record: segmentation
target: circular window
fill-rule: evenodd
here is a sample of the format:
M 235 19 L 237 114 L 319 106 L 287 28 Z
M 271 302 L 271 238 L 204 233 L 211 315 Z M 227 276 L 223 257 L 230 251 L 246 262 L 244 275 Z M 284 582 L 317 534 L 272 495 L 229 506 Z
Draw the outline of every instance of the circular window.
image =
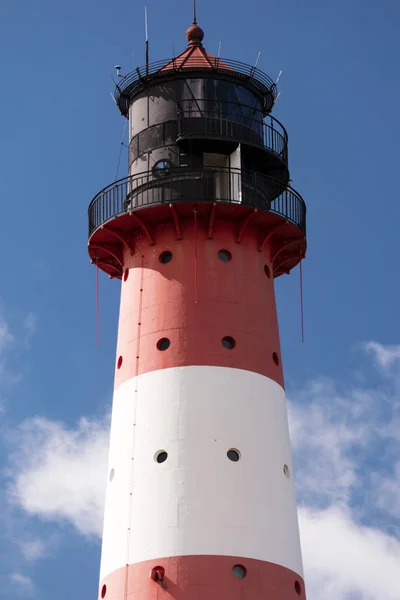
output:
M 105 598 L 107 590 L 107 589 L 106 585 L 103 585 L 101 592 L 101 598 Z
M 169 263 L 172 259 L 173 254 L 169 251 L 165 251 L 161 253 L 159 259 L 161 263 L 165 264 Z
M 171 165 L 170 161 L 169 161 L 165 159 L 161 159 L 156 162 L 153 168 L 153 172 L 156 177 L 168 175 L 169 171 L 170 171 Z
M 229 449 L 227 453 L 227 457 L 233 462 L 238 462 L 240 458 L 240 454 L 238 450 L 231 448 L 233 449 Z
M 123 361 L 123 357 L 121 356 L 119 356 L 117 364 L 117 368 L 120 369 L 122 365 Z
M 129 275 L 129 269 L 125 269 L 124 276 L 124 281 L 126 281 L 128 279 Z
M 277 367 L 278 365 L 279 367 L 279 358 L 277 353 L 275 351 L 272 356 L 273 360 L 273 361 Z
M 114 478 L 115 474 L 115 471 L 113 467 L 110 472 L 109 477 L 110 482 L 112 482 Z
M 296 593 L 299 595 L 301 595 L 301 586 L 300 582 L 296 580 L 294 585 Z
M 242 565 L 238 564 L 232 568 L 232 572 L 235 577 L 241 579 L 242 579 L 246 576 L 247 572 L 246 568 Z
M 289 478 L 290 474 L 289 468 L 288 465 L 285 464 L 283 467 L 283 471 L 286 477 Z
M 158 452 L 157 452 L 155 456 L 155 458 L 156 462 L 160 464 L 166 461 L 168 457 L 168 453 L 166 451 L 162 450 Z
M 225 336 L 221 341 L 222 344 L 224 348 L 229 349 L 233 349 L 235 348 L 236 344 L 235 340 L 231 337 L 229 336 Z
M 269 278 L 271 277 L 271 274 L 270 269 L 268 265 L 265 265 L 264 268 L 265 275 Z
M 161 351 L 164 351 L 168 349 L 170 345 L 170 340 L 167 338 L 161 338 L 157 343 L 157 349 Z
M 229 251 L 225 249 L 221 249 L 218 253 L 218 258 L 223 262 L 228 262 L 232 260 L 232 256 L 230 252 Z

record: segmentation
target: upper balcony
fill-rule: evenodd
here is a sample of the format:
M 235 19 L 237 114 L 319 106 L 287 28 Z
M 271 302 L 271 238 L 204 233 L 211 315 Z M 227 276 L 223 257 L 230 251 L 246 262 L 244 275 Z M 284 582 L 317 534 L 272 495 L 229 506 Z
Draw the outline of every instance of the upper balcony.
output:
M 277 88 L 275 82 L 267 75 L 256 67 L 228 59 L 217 58 L 208 55 L 206 64 L 203 59 L 192 56 L 183 64 L 175 58 L 167 60 L 154 62 L 146 66 L 138 67 L 130 73 L 122 77 L 116 87 L 114 95 L 115 100 L 122 114 L 128 118 L 129 106 L 134 96 L 148 86 L 163 80 L 179 77 L 192 77 L 196 76 L 204 77 L 223 78 L 252 88 L 262 100 L 262 111 L 265 116 L 271 111 L 277 96 Z
M 223 101 L 213 101 L 201 99 L 188 99 L 178 102 L 178 114 L 177 141 L 181 146 L 185 145 L 189 149 L 191 144 L 201 146 L 202 151 L 217 152 L 229 154 L 236 148 L 239 143 L 263 150 L 263 158 L 268 172 L 275 173 L 275 178 L 282 169 L 287 174 L 286 183 L 288 179 L 288 135 L 282 124 L 270 115 L 264 119 L 259 109 L 238 103 Z

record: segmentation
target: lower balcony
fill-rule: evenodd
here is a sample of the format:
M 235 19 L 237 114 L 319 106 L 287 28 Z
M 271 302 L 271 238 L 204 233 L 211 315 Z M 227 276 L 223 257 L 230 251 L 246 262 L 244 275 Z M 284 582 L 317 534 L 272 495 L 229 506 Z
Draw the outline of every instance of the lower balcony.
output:
M 212 167 L 165 168 L 158 172 L 150 171 L 127 177 L 110 185 L 97 194 L 89 205 L 89 253 L 93 259 L 100 247 L 106 248 L 109 241 L 118 240 L 124 242 L 124 236 L 132 233 L 132 223 L 141 227 L 150 243 L 155 243 L 149 231 L 151 227 L 172 217 L 178 230 L 180 219 L 186 219 L 195 210 L 201 219 L 213 222 L 215 218 L 232 220 L 240 224 L 241 220 L 247 224 L 251 217 L 265 239 L 273 233 L 281 246 L 289 247 L 293 241 L 297 243 L 296 255 L 289 249 L 287 262 L 291 268 L 299 262 L 298 256 L 303 256 L 305 251 L 306 209 L 305 202 L 297 192 L 289 187 L 282 189 L 282 182 L 253 171 Z M 119 267 L 111 261 L 109 265 L 117 272 L 114 276 L 107 266 L 104 270 L 112 276 L 120 277 Z M 279 228 L 279 236 L 274 234 Z

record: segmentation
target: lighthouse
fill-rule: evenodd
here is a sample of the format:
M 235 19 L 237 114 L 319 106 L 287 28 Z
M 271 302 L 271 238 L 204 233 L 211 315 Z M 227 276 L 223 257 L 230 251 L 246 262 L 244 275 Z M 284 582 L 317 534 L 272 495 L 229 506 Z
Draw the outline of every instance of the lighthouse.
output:
M 112 278 L 122 280 L 99 589 L 99 599 L 112 600 L 306 600 L 274 287 L 274 279 L 291 271 L 306 255 L 306 207 L 301 195 L 289 186 L 288 137 L 284 126 L 271 114 L 277 95 L 276 83 L 258 68 L 209 54 L 203 44 L 204 32 L 195 21 L 187 32 L 187 48 L 175 58 L 146 65 L 119 79 L 115 94 L 116 105 L 129 123 L 129 176 L 102 189 L 89 205 L 89 254 L 92 262 Z

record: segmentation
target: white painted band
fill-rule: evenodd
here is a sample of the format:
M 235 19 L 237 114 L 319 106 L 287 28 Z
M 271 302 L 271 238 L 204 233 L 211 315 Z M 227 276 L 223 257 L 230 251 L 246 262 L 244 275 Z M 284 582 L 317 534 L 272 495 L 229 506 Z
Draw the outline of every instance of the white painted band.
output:
M 242 556 L 277 563 L 303 576 L 285 396 L 283 389 L 275 382 L 259 374 L 237 369 L 205 366 L 189 366 L 149 372 L 122 384 L 114 393 L 110 447 L 109 470 L 114 469 L 114 476 L 107 486 L 101 569 L 101 578 L 124 565 L 161 557 L 202 554 Z M 226 455 L 230 448 L 236 448 L 242 456 L 238 462 L 231 462 Z M 161 465 L 153 458 L 159 450 L 168 451 L 168 459 Z M 285 476 L 283 469 L 285 464 L 289 466 L 290 477 Z

